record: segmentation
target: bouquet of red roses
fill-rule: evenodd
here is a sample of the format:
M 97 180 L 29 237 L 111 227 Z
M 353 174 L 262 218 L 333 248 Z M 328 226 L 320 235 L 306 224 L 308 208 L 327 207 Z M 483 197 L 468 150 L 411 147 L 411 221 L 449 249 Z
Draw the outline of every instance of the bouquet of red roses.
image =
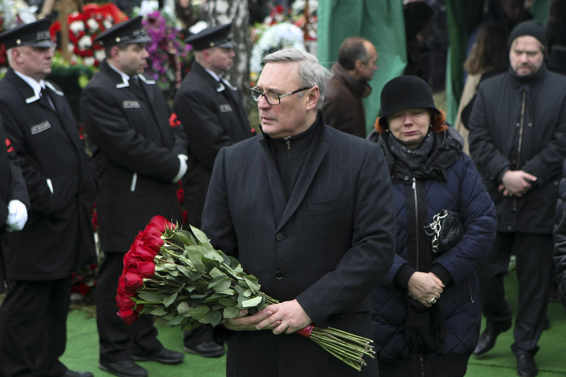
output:
M 144 230 L 137 235 L 130 249 L 125 255 L 123 271 L 119 281 L 116 298 L 119 310 L 118 315 L 128 324 L 136 320 L 139 314 L 149 314 L 164 319 L 171 325 L 179 325 L 189 329 L 203 324 L 218 325 L 225 319 L 238 317 L 241 310 L 246 309 L 250 311 L 259 310 L 277 301 L 261 291 L 259 282 L 255 276 L 245 273 L 238 260 L 213 248 L 205 234 L 197 228 L 191 226 L 186 230 L 179 227 L 160 216 L 154 216 Z M 334 328 L 319 328 L 311 325 L 297 332 L 318 344 L 328 352 L 359 372 L 365 364 L 364 356 L 375 357 L 372 340 Z

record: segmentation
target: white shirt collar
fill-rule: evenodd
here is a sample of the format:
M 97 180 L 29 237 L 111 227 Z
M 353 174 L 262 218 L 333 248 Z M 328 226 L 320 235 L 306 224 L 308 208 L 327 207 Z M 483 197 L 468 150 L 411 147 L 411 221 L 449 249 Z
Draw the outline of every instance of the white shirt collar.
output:
M 220 81 L 221 79 L 221 77 L 219 76 L 214 72 L 206 68 L 204 68 L 216 81 Z
M 107 62 L 110 68 L 114 70 L 116 72 L 121 76 L 123 81 L 129 83 L 130 76 L 120 70 L 113 65 L 109 62 Z
M 31 87 L 34 92 L 34 96 L 39 98 L 41 93 L 41 90 L 46 87 L 45 86 L 45 81 L 43 80 L 38 81 L 31 77 L 19 72 L 15 70 L 13 71 Z

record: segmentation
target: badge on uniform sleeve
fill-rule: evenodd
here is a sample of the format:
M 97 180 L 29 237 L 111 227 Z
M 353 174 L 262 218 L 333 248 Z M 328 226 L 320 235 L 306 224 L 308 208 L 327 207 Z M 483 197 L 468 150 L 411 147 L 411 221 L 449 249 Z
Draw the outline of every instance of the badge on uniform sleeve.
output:
M 49 121 L 45 121 L 38 124 L 31 126 L 30 131 L 32 136 L 43 132 L 51 128 L 52 127 Z
M 231 106 L 228 104 L 220 104 L 220 112 L 231 112 L 232 110 Z
M 126 109 L 137 109 L 141 108 L 141 107 L 138 101 L 125 100 L 124 102 L 123 100 L 123 108 Z

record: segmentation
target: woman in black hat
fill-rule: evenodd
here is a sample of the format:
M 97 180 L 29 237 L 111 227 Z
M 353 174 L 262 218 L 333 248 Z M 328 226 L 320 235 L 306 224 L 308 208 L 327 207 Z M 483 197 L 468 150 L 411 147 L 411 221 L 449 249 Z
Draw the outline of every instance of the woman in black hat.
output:
M 495 234 L 495 213 L 493 204 L 485 189 L 472 161 L 462 152 L 462 147 L 445 124 L 444 114 L 435 107 L 430 86 L 423 80 L 415 76 L 400 76 L 388 82 L 381 93 L 381 112 L 376 124 L 376 130 L 368 137 L 382 146 L 390 171 L 394 188 L 394 205 L 396 213 L 396 254 L 392 268 L 382 283 L 375 289 L 373 314 L 376 347 L 379 351 L 380 376 L 422 376 L 449 377 L 464 376 L 468 359 L 475 346 L 480 330 L 480 306 L 477 300 L 478 284 L 475 268 L 476 264 L 490 248 Z

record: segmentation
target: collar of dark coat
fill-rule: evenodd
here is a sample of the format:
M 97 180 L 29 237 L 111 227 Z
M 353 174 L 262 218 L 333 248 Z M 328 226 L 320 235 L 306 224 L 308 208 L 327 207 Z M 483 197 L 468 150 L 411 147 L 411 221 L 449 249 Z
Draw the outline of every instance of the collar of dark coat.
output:
M 364 80 L 357 80 L 350 76 L 342 66 L 337 63 L 332 66 L 332 71 L 336 79 L 342 82 L 358 97 L 363 98 L 368 97 L 371 93 L 372 87 Z
M 212 87 L 216 90 L 218 86 L 219 82 L 206 71 L 202 65 L 195 60 L 192 64 L 191 67 L 191 72 L 201 77 L 207 81 L 210 85 Z
M 509 66 L 508 73 L 511 78 L 512 83 L 515 88 L 524 87 L 531 87 L 535 85 L 543 79 L 546 74 L 547 70 L 545 63 L 543 63 L 539 70 L 535 73 L 531 75 L 525 76 L 518 76 L 513 69 Z
M 130 86 L 129 81 L 125 81 L 121 75 L 113 69 L 112 69 L 105 59 L 100 65 L 100 71 L 111 78 L 111 79 L 115 84 L 116 88 L 127 88 Z M 139 77 L 141 81 L 148 85 L 155 85 L 155 81 L 145 78 L 145 76 L 139 73 Z
M 292 142 L 297 139 L 304 137 L 306 135 L 312 135 L 311 137 L 315 140 L 320 137 L 323 128 L 323 122 L 321 112 L 319 111 L 315 120 L 312 126 L 305 131 L 297 135 L 291 136 L 287 138 L 282 139 L 282 143 L 287 141 Z M 271 141 L 275 140 L 268 135 L 262 132 L 259 132 L 260 143 L 265 146 L 269 146 L 269 142 L 273 142 Z
M 381 135 L 377 141 L 383 149 L 384 155 L 389 167 L 391 176 L 394 181 L 407 181 L 406 177 L 414 177 L 418 179 L 432 179 L 442 181 L 446 180 L 444 174 L 446 169 L 453 165 L 462 156 L 462 145 L 447 131 L 434 133 L 435 140 L 435 144 L 426 163 L 418 170 L 409 171 L 407 165 L 394 157 L 390 150 L 388 139 L 391 135 L 390 132 L 386 132 Z

